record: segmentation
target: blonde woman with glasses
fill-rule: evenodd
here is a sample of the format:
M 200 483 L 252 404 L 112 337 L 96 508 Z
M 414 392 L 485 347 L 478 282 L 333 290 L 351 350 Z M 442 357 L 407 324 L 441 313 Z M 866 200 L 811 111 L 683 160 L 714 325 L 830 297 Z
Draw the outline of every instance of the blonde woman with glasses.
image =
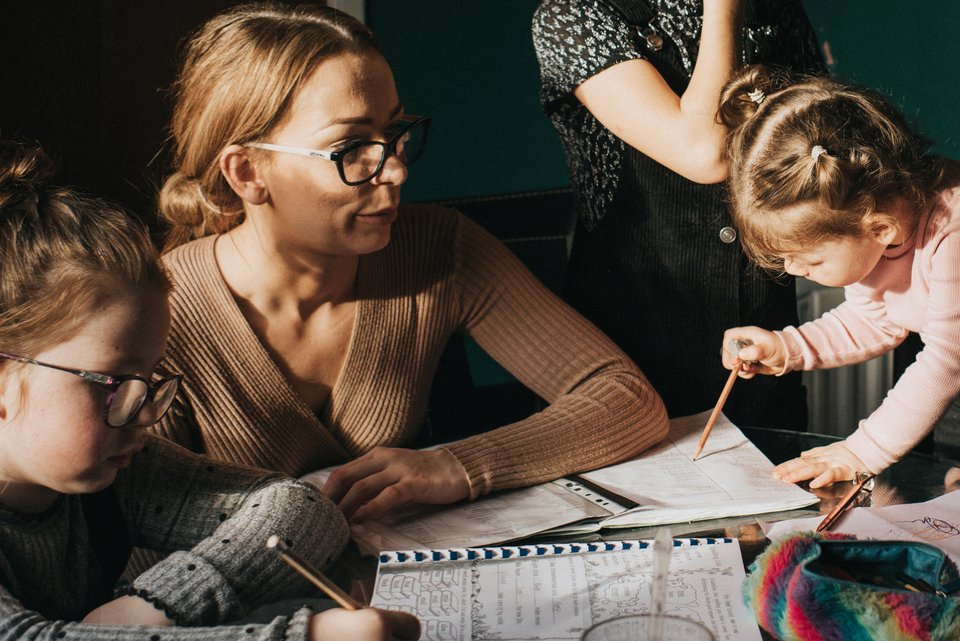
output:
M 254 464 L 298 475 L 342 463 L 323 489 L 351 518 L 363 520 L 405 503 L 449 503 L 539 482 L 630 458 L 664 438 L 668 424 L 662 402 L 635 365 L 603 335 L 544 288 L 501 243 L 457 212 L 439 207 L 401 205 L 400 190 L 426 142 L 429 119 L 408 114 L 395 86 L 391 71 L 364 25 L 332 9 L 248 4 L 211 19 L 191 39 L 179 79 L 172 127 L 175 171 L 164 186 L 159 205 L 171 228 L 165 261 L 176 282 L 172 339 L 166 362 L 186 375 L 185 391 L 157 431 L 216 458 Z M 407 448 L 424 426 L 429 391 L 441 352 L 453 333 L 467 334 L 550 406 L 518 422 L 426 452 Z

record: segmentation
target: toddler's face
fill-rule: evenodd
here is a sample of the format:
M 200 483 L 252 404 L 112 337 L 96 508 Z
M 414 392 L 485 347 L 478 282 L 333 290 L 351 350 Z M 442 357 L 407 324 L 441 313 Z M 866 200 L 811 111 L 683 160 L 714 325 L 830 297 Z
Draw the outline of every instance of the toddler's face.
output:
M 822 241 L 802 250 L 783 253 L 784 270 L 791 275 L 803 277 L 826 286 L 835 287 L 843 287 L 863 280 L 877 265 L 887 246 L 872 237 L 863 238 L 850 236 Z
M 106 424 L 104 415 L 109 389 L 69 373 L 39 366 L 22 365 L 5 377 L 0 396 L 2 419 L 0 425 L 0 475 L 22 491 L 33 487 L 41 496 L 44 488 L 55 493 L 89 493 L 105 488 L 113 482 L 118 470 L 129 465 L 133 454 L 143 447 L 143 429 L 135 427 L 112 428 Z M 149 378 L 163 354 L 169 325 L 169 311 L 166 297 L 159 294 L 133 294 L 126 292 L 97 300 L 88 311 L 89 318 L 72 338 L 45 349 L 42 353 L 24 355 L 49 364 L 113 375 L 134 374 Z

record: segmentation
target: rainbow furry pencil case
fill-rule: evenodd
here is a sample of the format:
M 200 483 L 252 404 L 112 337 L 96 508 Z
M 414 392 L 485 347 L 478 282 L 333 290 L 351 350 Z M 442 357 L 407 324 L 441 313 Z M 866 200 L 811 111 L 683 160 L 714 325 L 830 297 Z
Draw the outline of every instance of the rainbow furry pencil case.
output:
M 826 533 L 795 533 L 773 542 L 751 566 L 744 588 L 745 601 L 754 611 L 760 625 L 776 638 L 785 641 L 957 641 L 960 637 L 960 585 L 956 566 L 939 548 L 920 542 L 859 540 L 849 535 Z

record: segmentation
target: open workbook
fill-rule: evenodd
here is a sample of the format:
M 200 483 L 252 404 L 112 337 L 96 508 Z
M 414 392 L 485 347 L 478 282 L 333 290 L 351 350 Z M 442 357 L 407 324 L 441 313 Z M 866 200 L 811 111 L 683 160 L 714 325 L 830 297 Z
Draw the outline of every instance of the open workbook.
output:
M 651 611 L 652 551 L 649 541 L 613 541 L 592 543 L 539 545 L 452 550 L 428 550 L 381 553 L 371 606 L 414 613 L 422 623 L 421 641 L 492 639 L 503 641 L 577 641 L 592 624 L 620 615 Z M 668 570 L 665 613 L 701 622 L 713 632 L 716 641 L 761 641 L 756 619 L 745 606 L 740 592 L 745 576 L 738 542 L 734 539 L 675 539 Z
M 363 553 L 391 550 L 471 547 L 505 543 L 538 534 L 594 532 L 604 528 L 642 527 L 792 510 L 818 502 L 818 498 L 794 485 L 771 478 L 772 464 L 728 419 L 721 415 L 700 457 L 694 462 L 693 454 L 708 413 L 673 419 L 667 440 L 634 459 L 601 469 L 518 490 L 492 494 L 472 502 L 443 506 L 420 506 L 398 512 L 381 521 L 352 525 L 352 535 Z M 308 474 L 302 478 L 322 488 L 330 469 Z

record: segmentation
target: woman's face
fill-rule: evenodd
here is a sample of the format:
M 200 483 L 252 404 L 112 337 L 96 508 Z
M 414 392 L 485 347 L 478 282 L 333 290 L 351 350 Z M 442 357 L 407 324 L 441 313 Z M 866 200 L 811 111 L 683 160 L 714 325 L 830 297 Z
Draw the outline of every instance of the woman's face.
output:
M 272 224 L 278 236 L 297 246 L 307 246 L 313 251 L 329 255 L 362 255 L 382 249 L 390 241 L 391 227 L 397 216 L 401 186 L 407 177 L 407 168 L 393 154 L 388 158 L 381 173 L 370 181 L 356 187 L 343 184 L 334 161 L 284 153 L 260 152 L 254 161 L 268 193 L 269 218 L 265 224 Z M 263 140 L 274 144 L 332 151 L 359 140 L 387 141 L 387 131 L 393 128 L 404 114 L 389 67 L 378 53 L 363 55 L 343 54 L 327 60 L 316 67 L 294 98 L 288 114 Z
M 136 427 L 111 428 L 107 426 L 104 415 L 108 389 L 72 374 L 36 365 L 9 363 L 0 380 L 0 478 L 11 483 L 0 498 L 0 503 L 9 503 L 15 496 L 48 497 L 54 493 L 89 493 L 105 488 L 113 482 L 118 471 L 130 464 L 132 455 L 143 447 L 143 429 Z M 169 312 L 166 297 L 156 293 L 125 293 L 99 299 L 89 308 L 89 318 L 72 338 L 52 346 L 37 354 L 21 355 L 59 366 L 115 375 L 134 374 L 149 378 L 163 354 L 169 323 Z

